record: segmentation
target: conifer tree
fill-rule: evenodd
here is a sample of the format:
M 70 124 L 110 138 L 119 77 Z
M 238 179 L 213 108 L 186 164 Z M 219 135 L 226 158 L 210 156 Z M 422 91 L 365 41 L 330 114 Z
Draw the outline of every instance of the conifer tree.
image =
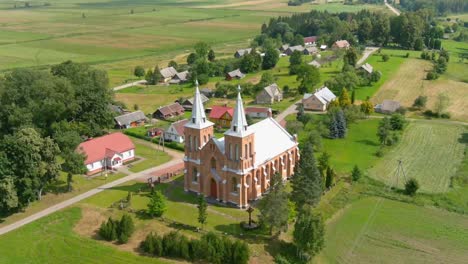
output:
M 288 193 L 287 193 L 280 174 L 275 174 L 271 180 L 269 193 L 260 201 L 259 205 L 260 215 L 262 222 L 269 226 L 271 235 L 275 229 L 278 233 L 287 228 L 289 216 L 290 215 L 283 213 L 289 211 L 288 204 Z
M 199 195 L 198 200 L 198 221 L 201 225 L 203 230 L 203 228 L 207 219 L 207 203 L 203 195 Z
M 313 210 L 311 206 L 306 206 L 300 210 L 297 220 L 294 227 L 293 238 L 295 244 L 299 251 L 300 256 L 306 256 L 307 259 L 309 259 L 316 254 L 322 250 L 325 244 L 325 240 L 324 238 L 325 232 L 325 228 L 323 219 L 321 215 Z
M 347 129 L 346 119 L 343 111 L 340 108 L 340 110 L 336 112 L 336 117 L 337 137 L 340 138 L 344 138 L 346 137 Z
M 148 214 L 152 217 L 161 217 L 167 209 L 166 204 L 166 199 L 163 194 L 159 191 L 157 191 L 153 193 L 153 194 L 148 205 Z
M 341 107 L 347 107 L 351 105 L 351 101 L 349 95 L 349 94 L 346 88 L 343 88 L 339 97 L 339 102 Z
M 323 191 L 322 188 L 322 178 L 318 170 L 316 162 L 313 151 L 313 147 L 310 143 L 306 143 L 302 149 L 301 154 L 301 159 L 295 169 L 295 176 L 291 178 L 292 191 L 291 195 L 291 199 L 296 205 L 299 210 L 303 205 L 307 204 L 312 206 L 317 204 Z

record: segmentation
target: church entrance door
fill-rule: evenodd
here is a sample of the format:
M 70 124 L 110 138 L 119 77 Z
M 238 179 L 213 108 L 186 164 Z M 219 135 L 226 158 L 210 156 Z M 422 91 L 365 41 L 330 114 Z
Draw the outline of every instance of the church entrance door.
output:
M 216 199 L 218 198 L 217 195 L 217 185 L 216 181 L 212 178 L 211 177 L 210 190 L 210 195 L 211 197 Z

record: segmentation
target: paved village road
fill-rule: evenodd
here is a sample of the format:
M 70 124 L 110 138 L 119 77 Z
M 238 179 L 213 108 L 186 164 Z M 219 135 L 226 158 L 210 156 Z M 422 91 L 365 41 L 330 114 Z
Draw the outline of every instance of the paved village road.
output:
M 392 6 L 386 1 L 388 0 L 385 0 L 384 3 L 392 12 L 398 16 L 399 16 L 401 12 Z
M 27 224 L 74 204 L 110 188 L 114 187 L 123 183 L 134 180 L 140 178 L 151 176 L 152 173 L 174 166 L 182 162 L 183 153 L 172 150 L 166 148 L 166 152 L 173 158 L 170 161 L 155 167 L 150 168 L 146 170 L 126 176 L 115 181 L 108 183 L 62 202 L 52 206 L 46 209 L 20 220 L 7 226 L 0 228 L 0 235 L 4 234 L 19 228 Z M 157 149 L 157 146 L 145 141 L 140 141 L 144 144 L 148 143 L 147 144 L 153 148 Z
M 113 91 L 117 91 L 123 89 L 137 85 L 144 84 L 146 83 L 146 80 L 140 80 L 138 81 L 134 81 L 136 82 L 129 83 L 122 85 L 112 88 Z

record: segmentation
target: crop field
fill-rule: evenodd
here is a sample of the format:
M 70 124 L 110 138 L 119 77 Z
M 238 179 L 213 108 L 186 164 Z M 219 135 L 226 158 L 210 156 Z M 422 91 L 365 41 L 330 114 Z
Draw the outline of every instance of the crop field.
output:
M 394 185 L 396 182 L 396 173 L 398 160 L 402 160 L 405 173 L 408 177 L 412 177 L 417 179 L 420 185 L 420 191 L 425 192 L 446 192 L 449 188 L 450 178 L 456 174 L 458 168 L 462 162 L 466 143 L 463 139 L 467 132 L 465 127 L 458 125 L 453 125 L 441 122 L 421 121 L 414 121 L 409 124 L 398 145 L 385 155 L 385 158 L 379 160 L 375 166 L 369 170 L 369 175 L 374 178 L 381 180 L 388 184 Z M 404 187 L 403 175 L 399 177 L 398 188 Z
M 427 72 L 431 70 L 432 66 L 430 62 L 419 59 L 407 59 L 401 66 L 396 73 L 388 81 L 384 83 L 371 100 L 374 103 L 380 103 L 385 99 L 390 99 L 399 101 L 404 107 L 411 107 L 414 101 L 418 96 L 423 95 L 428 97 L 428 101 L 426 107 L 433 110 L 439 93 L 446 93 L 450 99 L 450 103 L 447 111 L 451 114 L 453 118 L 463 120 L 468 120 L 468 83 L 448 79 L 443 76 L 437 80 L 431 81 L 425 80 Z M 468 67 L 463 66 L 462 71 Z
M 448 263 L 464 263 L 468 256 L 468 217 L 461 215 L 437 209 L 420 207 L 411 204 L 393 201 L 382 198 L 366 198 L 352 204 L 328 223 L 326 229 L 326 247 L 314 262 L 319 263 Z

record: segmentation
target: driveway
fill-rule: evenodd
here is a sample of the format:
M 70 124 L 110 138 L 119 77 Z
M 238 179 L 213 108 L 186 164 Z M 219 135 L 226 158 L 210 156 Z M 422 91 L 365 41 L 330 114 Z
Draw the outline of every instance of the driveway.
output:
M 136 82 L 129 83 L 122 85 L 112 88 L 113 91 L 117 91 L 123 89 L 137 85 L 146 84 L 147 81 L 145 80 L 140 80 L 138 81 L 134 81 Z
M 366 47 L 364 51 L 362 56 L 357 63 L 357 65 L 362 65 L 371 54 L 375 52 L 380 48 L 376 47 Z
M 388 4 L 387 0 L 385 0 L 384 3 L 395 15 L 399 16 L 401 12 L 389 4 Z

